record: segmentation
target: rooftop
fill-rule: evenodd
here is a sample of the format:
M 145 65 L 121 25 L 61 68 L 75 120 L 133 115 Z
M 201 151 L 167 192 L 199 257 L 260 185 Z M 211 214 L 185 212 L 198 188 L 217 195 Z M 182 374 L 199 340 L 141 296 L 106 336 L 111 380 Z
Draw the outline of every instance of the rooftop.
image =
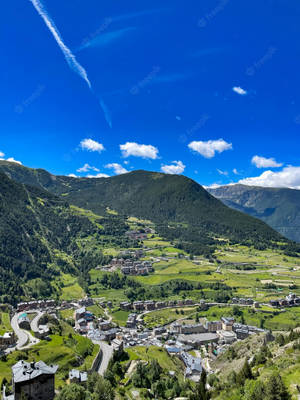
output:
M 55 374 L 58 368 L 57 364 L 48 366 L 42 361 L 30 363 L 22 360 L 16 364 L 12 367 L 13 379 L 15 383 L 20 382 L 28 381 L 33 379 L 41 375 L 45 374 L 49 375 L 50 374 Z

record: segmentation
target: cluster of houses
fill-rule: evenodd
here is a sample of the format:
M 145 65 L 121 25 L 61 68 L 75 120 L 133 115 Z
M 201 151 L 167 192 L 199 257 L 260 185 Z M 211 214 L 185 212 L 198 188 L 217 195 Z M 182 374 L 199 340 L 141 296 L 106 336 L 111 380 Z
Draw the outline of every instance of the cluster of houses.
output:
M 93 313 L 87 310 L 86 307 L 82 307 L 76 310 L 75 311 L 75 329 L 78 333 L 85 334 L 93 325 L 94 317 Z
M 232 304 L 245 305 L 255 305 L 256 302 L 251 298 L 239 298 L 233 297 L 231 301 Z
M 125 275 L 147 275 L 152 272 L 154 272 L 154 270 L 152 262 L 148 261 L 141 261 L 125 260 L 123 265 L 121 267 L 121 272 Z
M 132 240 L 145 240 L 148 238 L 148 234 L 153 234 L 154 232 L 154 230 L 150 228 L 143 228 L 145 229 L 137 230 L 131 230 L 126 232 L 125 235 Z
M 39 309 L 40 310 L 52 308 L 56 306 L 56 301 L 52 299 L 47 299 L 49 300 L 37 300 L 26 302 L 22 302 L 17 304 L 17 311 L 20 312 Z
M 289 295 L 282 299 L 270 300 L 270 304 L 271 306 L 276 308 L 287 307 L 299 306 L 300 304 L 300 297 L 293 293 L 290 293 Z
M 147 275 L 155 270 L 153 268 L 153 263 L 149 261 L 139 261 L 133 258 L 126 259 L 122 258 L 113 258 L 109 266 L 101 269 L 105 270 L 114 271 L 119 268 L 121 272 L 125 275 Z M 138 258 L 140 257 L 135 257 Z
M 110 341 L 115 339 L 117 331 L 118 331 L 112 323 L 108 320 L 101 318 L 96 318 L 92 312 L 87 310 L 86 307 L 81 307 L 75 311 L 75 329 L 78 333 L 82 334 L 86 334 L 91 340 L 98 341 Z
M 190 306 L 195 304 L 194 300 L 188 299 L 180 299 L 182 300 L 172 301 L 152 301 L 152 300 L 129 302 L 121 302 L 120 305 L 120 309 L 124 311 L 135 311 L 139 312 L 146 311 L 151 311 L 168 307 L 185 306 Z
M 177 323 L 172 324 L 169 331 L 172 336 L 176 337 L 178 343 L 190 346 L 192 348 L 197 348 L 210 343 L 217 343 L 223 345 L 232 343 L 238 339 L 242 340 L 248 337 L 249 335 L 261 333 L 266 331 L 257 327 L 253 326 L 236 323 L 234 317 L 222 317 L 221 320 L 215 321 L 208 321 L 204 324 L 201 323 L 188 325 Z

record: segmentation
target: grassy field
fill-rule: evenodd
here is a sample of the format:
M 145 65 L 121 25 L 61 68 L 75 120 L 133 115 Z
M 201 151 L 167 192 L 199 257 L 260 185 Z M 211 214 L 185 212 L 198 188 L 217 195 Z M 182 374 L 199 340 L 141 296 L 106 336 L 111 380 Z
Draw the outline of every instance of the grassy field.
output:
M 80 286 L 76 277 L 72 277 L 71 275 L 67 274 L 62 274 L 61 278 L 59 283 L 61 287 L 61 292 L 60 299 L 63 300 L 74 300 L 83 298 L 85 296 L 85 292 L 84 291 Z
M 69 370 L 75 367 L 81 369 L 88 369 L 90 368 L 95 357 L 99 350 L 99 346 L 94 344 L 88 339 L 78 335 L 73 335 L 72 338 L 55 335 L 51 335 L 51 342 L 42 341 L 33 347 L 25 351 L 16 351 L 7 356 L 7 362 L 0 361 L 0 381 L 5 377 L 9 382 L 11 378 L 11 366 L 15 364 L 18 360 L 22 359 L 30 361 L 37 361 L 42 360 L 48 364 L 58 364 L 59 366 L 58 372 L 56 376 L 56 388 L 63 384 L 64 380 L 67 379 Z M 82 360 L 81 366 L 78 367 L 78 359 Z M 91 353 L 88 356 L 87 353 Z
M 91 306 L 86 307 L 88 308 L 86 309 L 91 312 L 95 315 L 96 318 L 104 317 L 105 315 L 103 308 L 96 304 L 95 304 Z
M 2 335 L 6 332 L 8 332 L 12 331 L 12 329 L 10 323 L 10 318 L 8 313 L 2 312 L 0 314 L 0 335 Z
M 74 205 L 72 205 L 70 206 L 75 215 L 83 216 L 87 217 L 90 221 L 96 224 L 100 229 L 104 227 L 98 223 L 99 219 L 102 218 L 102 217 L 93 213 L 92 211 L 80 208 Z
M 72 309 L 59 310 L 61 311 L 59 312 L 62 319 L 70 320 L 74 320 L 74 309 L 70 308 Z
M 113 322 L 114 322 L 121 326 L 125 326 L 126 324 L 127 319 L 130 312 L 120 310 L 120 311 L 113 312 L 111 315 L 112 315 Z
M 128 353 L 131 360 L 141 360 L 150 361 L 154 359 L 158 361 L 161 367 L 169 371 L 174 371 L 178 373 L 178 377 L 180 373 L 181 375 L 184 367 L 178 358 L 174 357 L 170 357 L 165 349 L 154 346 L 145 347 L 143 346 L 138 346 L 133 348 L 129 348 L 125 350 Z
M 169 309 L 169 308 L 157 311 L 154 311 L 145 315 L 144 320 L 146 327 L 151 328 L 159 326 L 168 324 L 180 318 L 188 318 L 195 313 L 196 309 L 196 307 L 189 307 L 187 308 L 175 308 Z

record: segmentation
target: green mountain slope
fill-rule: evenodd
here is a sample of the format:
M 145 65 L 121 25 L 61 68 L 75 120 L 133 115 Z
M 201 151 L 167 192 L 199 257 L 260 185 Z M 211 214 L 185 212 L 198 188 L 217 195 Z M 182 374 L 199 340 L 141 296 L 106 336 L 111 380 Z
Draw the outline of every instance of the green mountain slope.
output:
M 198 242 L 209 242 L 208 236 L 224 236 L 238 242 L 249 243 L 268 243 L 282 239 L 282 237 L 262 222 L 237 211 L 232 210 L 209 194 L 202 186 L 190 179 L 182 176 L 142 171 L 135 171 L 130 173 L 109 178 L 90 179 L 86 178 L 75 178 L 54 176 L 42 170 L 34 170 L 11 163 L 1 161 L 0 169 L 15 180 L 42 187 L 58 195 L 62 196 L 72 204 L 102 214 L 108 206 L 122 214 L 149 219 L 159 225 L 165 225 L 161 229 L 161 233 L 170 238 Z M 168 223 L 178 224 L 170 227 Z
M 105 262 L 105 258 L 100 251 L 94 251 L 90 254 L 91 249 L 78 245 L 84 238 L 93 237 L 97 238 L 100 232 L 98 226 L 87 218 L 76 214 L 65 201 L 40 188 L 19 184 L 9 178 L 4 174 L 0 172 L 0 301 L 13 301 L 16 296 L 51 296 L 55 290 L 49 283 L 57 278 L 61 272 L 70 273 L 78 277 L 84 274 L 86 269 Z
M 300 191 L 291 189 L 279 188 L 273 188 L 253 187 L 242 185 L 233 185 L 231 186 L 225 186 L 214 189 L 208 189 L 210 193 L 230 207 L 239 210 L 264 221 L 280 233 L 292 240 L 300 242 Z

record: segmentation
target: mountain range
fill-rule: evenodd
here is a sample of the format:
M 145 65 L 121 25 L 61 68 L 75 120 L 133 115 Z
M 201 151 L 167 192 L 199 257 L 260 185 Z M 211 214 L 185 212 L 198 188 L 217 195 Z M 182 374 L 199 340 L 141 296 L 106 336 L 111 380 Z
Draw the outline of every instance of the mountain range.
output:
M 55 176 L 44 170 L 27 168 L 14 163 L 0 161 L 0 170 L 12 179 L 20 183 L 38 187 L 61 197 L 69 203 L 85 209 L 91 210 L 99 215 L 103 215 L 108 207 L 122 214 L 151 220 L 157 224 L 166 223 L 189 224 L 204 234 L 211 233 L 215 235 L 224 235 L 232 239 L 241 241 L 245 240 L 266 241 L 283 239 L 279 235 L 262 222 L 243 213 L 235 211 L 225 205 L 210 194 L 198 183 L 182 175 L 170 175 L 161 173 L 144 171 L 136 171 L 107 178 L 77 178 L 62 176 Z
M 230 185 L 212 189 L 207 189 L 210 193 L 231 208 L 241 211 L 262 220 L 272 227 L 282 235 L 294 241 L 300 242 L 300 190 L 281 188 L 270 188 L 249 186 L 239 184 L 235 185 Z
M 279 247 L 292 253 L 299 251 L 294 245 L 262 221 L 227 206 L 207 192 L 202 186 L 187 177 L 153 172 L 137 171 L 108 178 L 77 178 L 53 175 L 42 169 L 32 169 L 10 162 L 0 161 L 0 301 L 12 302 L 21 296 L 26 298 L 52 295 L 59 292 L 59 278 L 63 272 L 77 277 L 84 288 L 89 278 L 88 270 L 107 263 L 109 257 L 104 255 L 102 251 L 105 246 L 120 248 L 134 248 L 138 243 L 132 243 L 125 233 L 129 228 L 127 221 L 128 216 L 151 220 L 155 225 L 158 234 L 192 255 L 201 255 L 212 259 L 216 247 L 228 242 L 241 244 L 259 249 Z

